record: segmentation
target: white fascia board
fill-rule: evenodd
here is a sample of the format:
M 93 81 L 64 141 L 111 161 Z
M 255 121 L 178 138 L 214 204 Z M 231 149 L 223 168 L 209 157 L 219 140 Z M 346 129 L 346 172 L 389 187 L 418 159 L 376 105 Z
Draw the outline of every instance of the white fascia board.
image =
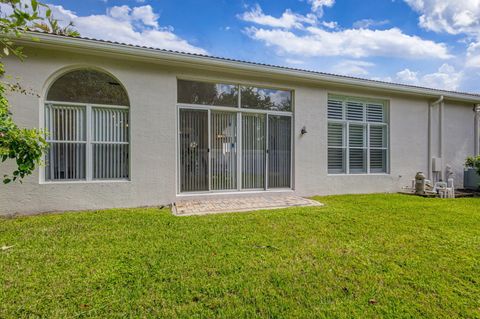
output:
M 174 64 L 197 68 L 202 66 L 220 70 L 248 75 L 264 76 L 291 81 L 295 81 L 326 84 L 396 93 L 436 99 L 443 95 L 446 99 L 454 101 L 480 103 L 480 96 L 472 94 L 433 89 L 355 78 L 346 76 L 326 74 L 310 71 L 284 68 L 279 66 L 272 66 L 240 61 L 234 61 L 220 58 L 161 50 L 157 49 L 106 42 L 92 39 L 68 37 L 34 32 L 29 34 L 36 40 L 29 38 L 17 39 L 17 43 L 23 43 L 33 46 L 44 46 L 67 50 L 78 49 L 87 51 L 92 54 L 111 55 L 116 55 L 135 60 L 148 60 L 152 62 Z

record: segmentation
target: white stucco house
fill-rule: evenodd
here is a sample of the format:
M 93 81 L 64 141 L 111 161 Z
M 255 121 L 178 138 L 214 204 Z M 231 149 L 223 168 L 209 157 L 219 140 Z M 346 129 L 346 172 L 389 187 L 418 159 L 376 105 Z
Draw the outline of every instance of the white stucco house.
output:
M 199 55 L 176 52 L 89 39 L 38 33 L 38 41 L 21 40 L 27 58 L 24 62 L 11 58 L 6 59 L 6 71 L 36 95 L 9 94 L 15 120 L 22 126 L 44 128 L 48 133 L 49 150 L 44 165 L 22 182 L 0 186 L 0 214 L 160 205 L 171 203 L 181 198 L 268 192 L 295 194 L 303 196 L 350 193 L 395 192 L 409 184 L 417 171 L 424 171 L 431 180 L 439 180 L 452 173 L 457 187 L 462 187 L 464 158 L 479 153 L 480 95 L 417 87 Z M 13 165 L 0 165 L 0 174 L 10 172 Z

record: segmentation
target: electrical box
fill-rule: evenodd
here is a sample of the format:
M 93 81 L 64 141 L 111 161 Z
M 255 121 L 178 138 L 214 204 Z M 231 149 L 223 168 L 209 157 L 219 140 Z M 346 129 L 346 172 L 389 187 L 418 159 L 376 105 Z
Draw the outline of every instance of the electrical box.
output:
M 432 159 L 432 171 L 435 172 L 441 172 L 442 170 L 442 158 L 434 157 Z

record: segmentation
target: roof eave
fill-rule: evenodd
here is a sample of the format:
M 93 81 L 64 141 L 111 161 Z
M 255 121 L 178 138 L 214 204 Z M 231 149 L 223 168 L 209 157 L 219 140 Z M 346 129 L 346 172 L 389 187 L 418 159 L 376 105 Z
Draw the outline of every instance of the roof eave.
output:
M 404 85 L 335 75 L 326 74 L 310 71 L 286 68 L 231 60 L 213 57 L 141 47 L 95 40 L 91 39 L 61 36 L 44 33 L 32 32 L 31 35 L 35 40 L 28 37 L 16 40 L 20 43 L 27 43 L 31 45 L 44 45 L 92 50 L 98 52 L 118 54 L 135 58 L 143 58 L 156 59 L 164 61 L 170 61 L 185 64 L 200 65 L 259 74 L 270 76 L 283 77 L 290 80 L 295 79 L 312 82 L 318 82 L 373 90 L 386 91 L 410 95 L 422 96 L 428 98 L 435 98 L 442 95 L 447 99 L 455 101 L 464 102 L 480 103 L 480 97 L 473 94 L 455 92 Z

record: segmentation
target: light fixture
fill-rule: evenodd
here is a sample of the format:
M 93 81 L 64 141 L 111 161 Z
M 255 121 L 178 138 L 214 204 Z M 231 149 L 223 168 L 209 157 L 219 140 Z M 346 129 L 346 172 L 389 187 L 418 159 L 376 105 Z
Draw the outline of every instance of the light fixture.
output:
M 301 130 L 301 135 L 305 135 L 307 132 L 305 125 Z

